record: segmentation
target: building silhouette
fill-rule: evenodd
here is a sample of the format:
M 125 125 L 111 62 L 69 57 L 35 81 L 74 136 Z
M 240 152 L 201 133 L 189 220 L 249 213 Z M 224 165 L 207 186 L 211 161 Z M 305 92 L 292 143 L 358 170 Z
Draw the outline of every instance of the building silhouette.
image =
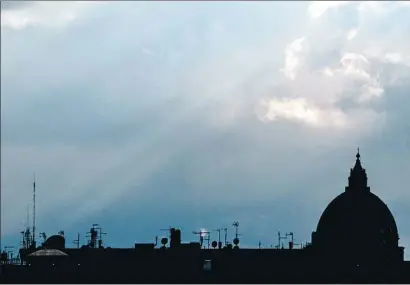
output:
M 344 262 L 350 262 L 358 266 L 366 264 L 392 262 L 402 262 L 404 259 L 404 248 L 399 246 L 399 238 L 398 231 L 394 217 L 386 204 L 377 196 L 373 193 L 367 183 L 367 176 L 366 171 L 361 164 L 359 151 L 356 156 L 356 162 L 354 166 L 350 171 L 349 182 L 344 192 L 337 196 L 327 207 L 320 218 L 316 231 L 312 233 L 312 244 L 318 252 L 324 255 L 330 252 L 332 256 Z
M 325 209 L 312 236 L 311 242 L 297 248 L 293 242 L 293 232 L 285 235 L 291 238 L 286 246 L 280 246 L 281 235 L 278 236 L 279 242 L 277 248 L 242 248 L 237 234 L 233 240 L 233 244 L 221 241 L 220 228 L 218 241 L 212 241 L 211 248 L 204 246 L 204 233 L 200 233 L 200 242 L 183 243 L 181 230 L 173 228 L 169 228 L 169 237 L 162 238 L 159 246 L 157 238 L 154 243 L 136 244 L 131 248 L 116 248 L 104 247 L 102 240 L 104 234 L 97 224 L 90 229 L 88 243 L 81 246 L 78 239 L 77 248 L 67 248 L 63 232 L 47 239 L 37 248 L 29 233 L 22 231 L 23 240 L 18 259 L 13 264 L 6 253 L 2 254 L 2 270 L 0 281 L 4 283 L 410 283 L 410 262 L 404 260 L 404 248 L 399 245 L 399 234 L 393 215 L 385 203 L 373 193 L 367 183 L 366 170 L 362 167 L 358 151 L 355 164 L 350 173 L 345 191 L 332 200 Z M 235 221 L 234 226 L 239 226 Z

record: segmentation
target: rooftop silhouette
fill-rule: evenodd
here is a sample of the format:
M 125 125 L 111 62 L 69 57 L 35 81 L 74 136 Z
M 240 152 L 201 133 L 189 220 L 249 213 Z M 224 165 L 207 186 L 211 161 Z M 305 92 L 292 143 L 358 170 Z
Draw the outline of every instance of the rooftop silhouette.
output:
M 346 283 L 410 283 L 410 263 L 404 260 L 404 248 L 399 245 L 399 233 L 394 217 L 388 207 L 378 196 L 371 192 L 366 171 L 362 165 L 360 152 L 358 148 L 355 164 L 350 172 L 345 190 L 331 201 L 324 210 L 312 235 L 312 242 L 297 247 L 293 240 L 293 233 L 278 234 L 278 245 L 274 248 L 240 248 L 239 222 L 234 222 L 235 236 L 231 243 L 227 239 L 227 228 L 217 229 L 219 239 L 210 241 L 210 232 L 206 231 L 193 232 L 199 235 L 200 242 L 183 243 L 181 230 L 169 227 L 169 238 L 162 238 L 159 245 L 157 237 L 154 243 L 137 243 L 131 248 L 117 248 L 105 247 L 103 243 L 104 233 L 99 225 L 94 224 L 88 233 L 89 241 L 82 246 L 78 237 L 76 249 L 66 247 L 64 232 L 48 237 L 43 232 L 44 242 L 38 247 L 29 227 L 22 234 L 22 247 L 13 263 L 6 251 L 2 253 L 3 268 L 1 276 L 2 282 L 13 283 L 157 283 Z M 222 232 L 226 232 L 224 242 L 220 239 Z M 160 269 L 159 274 L 153 274 L 153 269 Z M 288 243 L 284 245 L 281 241 L 286 239 Z

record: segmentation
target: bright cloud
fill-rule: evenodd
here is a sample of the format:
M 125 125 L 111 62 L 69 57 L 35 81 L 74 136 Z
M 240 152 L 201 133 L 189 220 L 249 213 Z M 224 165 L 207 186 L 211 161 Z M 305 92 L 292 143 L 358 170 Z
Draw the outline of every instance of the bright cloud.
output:
M 307 26 L 306 35 L 292 41 L 285 49 L 284 61 L 286 66 L 281 70 L 291 82 L 282 84 L 296 85 L 303 85 L 303 93 L 291 93 L 292 99 L 282 99 L 273 94 L 270 101 L 262 101 L 263 105 L 271 107 L 266 108 L 266 114 L 262 115 L 263 120 L 275 121 L 280 118 L 298 122 L 314 127 L 322 126 L 330 126 L 342 129 L 350 125 L 362 124 L 348 117 L 348 110 L 342 110 L 339 106 L 339 102 L 352 97 L 358 104 L 355 108 L 361 108 L 360 104 L 376 100 L 383 96 L 385 89 L 390 83 L 381 78 L 380 74 L 385 72 L 381 62 L 386 62 L 398 65 L 407 65 L 408 53 L 404 56 L 401 49 L 380 50 L 376 51 L 377 45 L 362 40 L 374 34 L 376 28 L 371 29 L 368 23 L 372 23 L 378 20 L 382 21 L 388 15 L 385 13 L 397 13 L 395 3 L 389 4 L 376 2 L 350 3 L 350 1 L 315 1 L 310 4 L 308 12 L 313 21 L 323 21 L 319 26 L 315 25 Z M 318 19 L 328 11 L 346 5 L 356 8 L 355 13 L 360 20 L 359 25 L 353 28 L 347 27 L 338 35 L 323 28 L 331 18 Z M 408 40 L 397 34 L 395 41 L 400 42 L 399 47 L 408 45 Z M 330 65 L 326 65 L 324 58 L 329 57 L 329 50 L 325 49 L 328 43 L 334 50 L 327 62 L 334 62 Z M 318 93 L 309 95 L 311 89 Z M 343 14 L 343 10 L 332 12 Z M 329 82 L 334 82 L 333 86 L 328 86 Z M 404 29 L 398 25 L 397 29 Z M 316 62 L 323 62 L 317 66 Z M 355 120 L 362 120 L 358 116 Z
M 347 4 L 352 1 L 312 1 L 308 9 L 308 13 L 311 18 L 318 18 L 324 14 L 327 10 L 336 8 Z
M 285 67 L 281 70 L 284 72 L 285 76 L 292 80 L 296 78 L 297 69 L 299 68 L 300 64 L 299 54 L 302 52 L 303 48 L 303 44 L 306 43 L 305 38 L 303 37 L 298 39 L 294 41 L 286 48 L 285 53 Z
M 301 122 L 314 127 L 325 127 L 344 126 L 346 123 L 346 117 L 340 110 L 330 110 L 322 109 L 308 102 L 303 98 L 298 98 L 296 99 L 285 99 L 281 100 L 273 99 L 268 102 L 264 101 L 261 103 L 267 109 L 265 115 L 261 120 L 265 120 L 275 121 L 279 119 L 287 119 Z

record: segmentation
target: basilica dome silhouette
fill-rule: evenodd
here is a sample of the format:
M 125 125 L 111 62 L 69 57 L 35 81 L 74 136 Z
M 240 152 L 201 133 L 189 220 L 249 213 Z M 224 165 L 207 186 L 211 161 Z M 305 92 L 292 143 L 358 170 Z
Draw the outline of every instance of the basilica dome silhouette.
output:
M 350 171 L 349 183 L 344 192 L 339 195 L 330 202 L 323 212 L 319 220 L 316 231 L 312 233 L 312 243 L 316 248 L 333 252 L 336 247 L 339 251 L 339 256 L 347 254 L 351 260 L 355 255 L 372 259 L 374 254 L 391 259 L 400 259 L 401 254 L 401 250 L 398 246 L 399 236 L 397 226 L 394 218 L 388 207 L 378 196 L 371 192 L 367 184 L 367 176 L 366 171 L 361 164 L 359 151 L 356 156 L 356 162 L 354 166 Z

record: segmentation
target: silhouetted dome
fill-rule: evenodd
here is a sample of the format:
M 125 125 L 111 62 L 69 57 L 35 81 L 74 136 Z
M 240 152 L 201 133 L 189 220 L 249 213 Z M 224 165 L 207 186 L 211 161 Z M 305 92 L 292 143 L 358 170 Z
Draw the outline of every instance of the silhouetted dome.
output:
M 398 246 L 398 230 L 393 216 L 386 204 L 377 196 L 370 192 L 370 188 L 367 185 L 367 175 L 365 169 L 361 168 L 360 155 L 358 152 L 355 166 L 350 170 L 349 185 L 346 189 L 345 192 L 336 197 L 327 207 L 324 211 L 318 223 L 316 232 L 319 239 L 319 243 L 323 245 L 331 245 L 339 247 L 354 247 L 359 246 L 361 247 Z
M 386 244 L 397 246 L 398 240 L 398 232 L 396 223 L 392 214 L 387 206 L 381 199 L 371 192 L 365 193 L 354 193 L 344 192 L 335 198 L 327 207 L 324 211 L 318 223 L 316 232 L 321 234 L 322 238 L 326 239 L 333 243 L 350 243 L 350 239 L 358 240 L 363 239 L 363 242 L 369 243 Z
M 65 247 L 65 239 L 63 236 L 59 235 L 53 235 L 46 240 L 43 245 L 45 248 L 54 249 L 64 249 Z
M 346 252 L 352 252 L 348 249 L 358 252 L 357 249 L 361 248 L 361 252 L 367 251 L 372 249 L 389 247 L 390 248 L 398 247 L 398 241 L 399 237 L 396 223 L 392 214 L 386 204 L 378 197 L 374 194 L 370 192 L 370 187 L 367 186 L 367 176 L 366 171 L 361 164 L 359 151 L 356 156 L 356 162 L 353 168 L 350 170 L 349 183 L 344 192 L 338 196 L 327 206 L 319 220 L 315 235 L 315 244 L 319 246 L 326 247 L 338 248 Z

